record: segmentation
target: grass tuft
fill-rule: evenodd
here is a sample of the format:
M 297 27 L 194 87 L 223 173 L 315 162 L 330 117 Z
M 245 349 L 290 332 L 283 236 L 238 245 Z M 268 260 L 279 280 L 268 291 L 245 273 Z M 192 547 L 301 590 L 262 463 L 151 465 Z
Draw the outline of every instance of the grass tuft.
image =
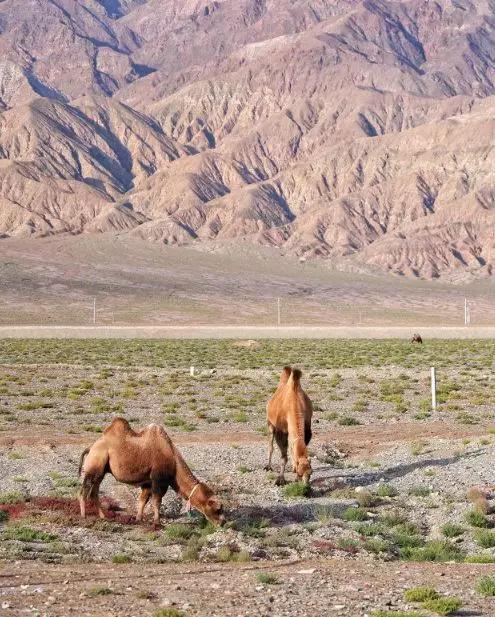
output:
M 439 598 L 439 594 L 434 588 L 428 587 L 414 587 L 416 588 L 411 588 L 405 591 L 404 596 L 405 601 L 410 602 L 424 602 L 430 600 Z
M 495 597 L 495 576 L 487 576 L 482 577 L 477 581 L 475 589 L 481 595 L 487 597 Z
M 283 493 L 285 497 L 289 498 L 308 497 L 311 495 L 311 489 L 310 485 L 303 482 L 295 482 L 286 485 L 283 489 Z

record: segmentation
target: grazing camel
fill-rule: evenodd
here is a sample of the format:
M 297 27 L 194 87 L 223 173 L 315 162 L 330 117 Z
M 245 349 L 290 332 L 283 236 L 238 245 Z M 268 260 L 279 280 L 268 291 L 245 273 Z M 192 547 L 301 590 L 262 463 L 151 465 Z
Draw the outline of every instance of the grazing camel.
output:
M 423 342 L 422 337 L 417 333 L 415 333 L 412 338 L 411 341 L 411 343 L 417 343 L 422 344 Z
M 141 487 L 136 520 L 141 522 L 145 506 L 151 498 L 154 512 L 154 526 L 160 526 L 160 506 L 163 497 L 170 486 L 187 501 L 188 506 L 202 512 L 207 519 L 216 524 L 223 525 L 225 521 L 222 504 L 209 487 L 195 477 L 163 428 L 153 424 L 136 433 L 125 419 L 117 417 L 104 431 L 101 437 L 81 454 L 79 473 L 82 477 L 82 485 L 79 496 L 81 516 L 85 517 L 85 502 L 88 498 L 96 504 L 100 518 L 106 518 L 99 500 L 99 487 L 106 473 L 111 473 L 117 481 Z
M 301 371 L 287 366 L 283 369 L 277 389 L 267 404 L 267 417 L 270 434 L 268 463 L 265 469 L 270 471 L 273 451 L 273 443 L 275 439 L 280 450 L 282 459 L 280 473 L 276 481 L 277 486 L 285 484 L 285 469 L 287 462 L 287 453 L 289 448 L 293 464 L 293 469 L 299 480 L 303 479 L 305 483 L 309 483 L 312 470 L 307 451 L 307 446 L 312 438 L 311 423 L 313 410 L 311 401 L 300 385 Z

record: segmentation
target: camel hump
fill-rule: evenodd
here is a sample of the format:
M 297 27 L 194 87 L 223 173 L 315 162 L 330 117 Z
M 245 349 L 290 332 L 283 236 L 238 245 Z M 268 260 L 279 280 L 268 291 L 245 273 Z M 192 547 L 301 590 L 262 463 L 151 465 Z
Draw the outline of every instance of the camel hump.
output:
M 302 375 L 302 371 L 299 369 L 292 369 L 292 370 L 288 383 L 292 383 L 294 389 L 298 388 L 300 386 L 300 382 Z
M 124 433 L 131 432 L 132 430 L 128 421 L 124 418 L 120 417 L 115 417 L 112 421 L 109 427 L 108 427 L 102 432 L 105 434 L 110 433 Z
M 280 379 L 280 383 L 281 385 L 285 385 L 288 381 L 290 377 L 292 372 L 292 368 L 289 366 L 285 366 L 281 374 Z

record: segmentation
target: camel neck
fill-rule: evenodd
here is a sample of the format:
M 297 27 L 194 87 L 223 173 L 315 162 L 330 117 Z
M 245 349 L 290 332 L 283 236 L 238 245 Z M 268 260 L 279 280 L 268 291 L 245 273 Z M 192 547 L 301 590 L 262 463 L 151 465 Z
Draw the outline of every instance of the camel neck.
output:
M 192 491 L 199 481 L 194 475 L 184 460 L 179 452 L 175 448 L 176 458 L 176 468 L 175 479 L 176 489 L 178 493 L 187 500 L 189 499 Z
M 288 424 L 288 430 L 289 440 L 293 441 L 301 439 L 304 439 L 304 419 L 299 409 L 296 401 L 295 404 L 290 408 L 287 420 Z

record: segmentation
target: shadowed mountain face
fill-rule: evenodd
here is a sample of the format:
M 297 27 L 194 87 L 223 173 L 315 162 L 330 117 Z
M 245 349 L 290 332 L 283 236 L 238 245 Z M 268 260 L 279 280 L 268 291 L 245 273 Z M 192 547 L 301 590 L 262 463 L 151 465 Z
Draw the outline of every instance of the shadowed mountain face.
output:
M 311 0 L 0 0 L 0 237 L 112 232 L 163 243 L 224 242 L 237 238 L 257 244 L 274 245 L 301 256 L 327 258 L 348 268 L 373 267 L 423 278 L 490 274 L 495 256 L 495 4 L 488 0 Z

